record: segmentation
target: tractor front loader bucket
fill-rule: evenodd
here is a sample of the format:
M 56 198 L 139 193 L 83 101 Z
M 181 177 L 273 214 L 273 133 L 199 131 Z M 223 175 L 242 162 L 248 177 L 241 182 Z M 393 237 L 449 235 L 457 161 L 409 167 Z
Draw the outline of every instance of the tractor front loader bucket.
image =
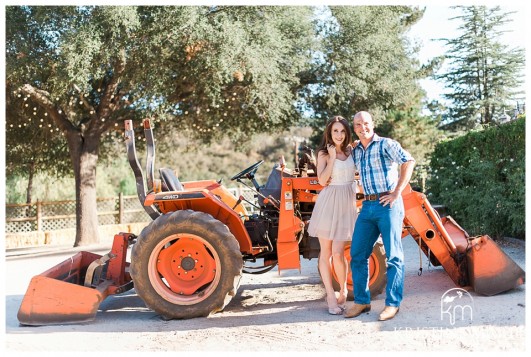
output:
M 467 252 L 467 259 L 468 271 L 470 283 L 476 293 L 489 296 L 513 289 L 525 282 L 525 272 L 487 235 L 484 235 L 470 240 L 470 246 Z
M 472 237 L 461 227 L 455 221 L 451 216 L 441 217 L 431 205 L 424 194 L 408 189 L 403 192 L 402 196 L 404 201 L 405 211 L 404 223 L 407 230 L 431 260 L 441 264 L 455 284 L 459 286 L 471 286 L 476 293 L 489 296 L 510 290 L 525 282 L 525 272 L 487 235 Z
M 121 233 L 115 235 L 111 251 L 104 256 L 84 251 L 78 253 L 63 262 L 32 278 L 18 312 L 17 318 L 21 324 L 34 326 L 75 323 L 90 321 L 95 318 L 99 305 L 107 296 L 124 292 L 132 288 L 133 284 L 130 276 L 125 268 L 129 266 L 126 262 L 127 248 L 134 241 L 135 235 L 128 233 Z

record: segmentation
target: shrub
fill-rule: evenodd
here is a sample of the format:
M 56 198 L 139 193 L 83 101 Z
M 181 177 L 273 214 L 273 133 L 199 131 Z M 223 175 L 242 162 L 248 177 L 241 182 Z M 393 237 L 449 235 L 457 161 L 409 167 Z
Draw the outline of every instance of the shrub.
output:
M 502 125 L 490 127 L 481 131 L 470 132 L 463 136 L 438 144 L 432 153 L 427 184 L 428 198 L 433 203 L 445 204 L 451 216 L 472 235 L 487 234 L 494 238 L 505 236 L 524 238 L 525 234 L 525 117 Z

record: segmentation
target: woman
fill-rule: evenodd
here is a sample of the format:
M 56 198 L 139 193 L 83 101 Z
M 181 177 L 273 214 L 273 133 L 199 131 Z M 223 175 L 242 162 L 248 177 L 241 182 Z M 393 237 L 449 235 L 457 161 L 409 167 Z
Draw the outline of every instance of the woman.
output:
M 328 123 L 323 134 L 322 143 L 318 149 L 317 164 L 317 174 L 320 185 L 325 186 L 319 194 L 309 223 L 308 232 L 310 236 L 318 237 L 320 245 L 320 254 L 318 264 L 320 273 L 326 292 L 326 300 L 329 313 L 335 315 L 342 314 L 348 294 L 346 285 L 348 265 L 344 253 L 345 245 L 351 241 L 354 226 L 357 215 L 355 195 L 356 196 L 354 180 L 355 168 L 351 155 L 352 148 L 350 144 L 352 136 L 347 120 L 340 116 L 335 116 Z M 333 288 L 333 281 L 330 265 L 331 258 L 340 287 L 339 298 Z

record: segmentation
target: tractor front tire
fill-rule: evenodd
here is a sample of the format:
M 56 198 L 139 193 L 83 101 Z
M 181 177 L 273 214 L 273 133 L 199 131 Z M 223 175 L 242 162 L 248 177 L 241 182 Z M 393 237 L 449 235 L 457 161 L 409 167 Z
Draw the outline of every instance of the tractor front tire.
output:
M 143 229 L 131 251 L 130 271 L 136 292 L 149 308 L 161 315 L 165 319 L 184 319 L 205 316 L 223 310 L 235 295 L 239 286 L 242 274 L 243 262 L 238 242 L 227 226 L 208 214 L 189 210 L 174 212 L 160 216 Z

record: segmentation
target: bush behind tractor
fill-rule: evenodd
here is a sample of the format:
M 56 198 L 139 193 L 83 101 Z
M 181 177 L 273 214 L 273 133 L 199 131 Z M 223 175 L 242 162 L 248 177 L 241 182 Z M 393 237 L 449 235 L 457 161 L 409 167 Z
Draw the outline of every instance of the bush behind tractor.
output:
M 128 160 L 135 175 L 138 199 L 152 220 L 139 234 L 121 233 L 115 235 L 110 252 L 102 256 L 83 251 L 31 279 L 17 316 L 22 325 L 43 325 L 77 323 L 93 320 L 101 303 L 106 297 L 133 289 L 148 307 L 166 319 L 184 319 L 205 316 L 223 310 L 236 294 L 243 273 L 260 274 L 277 267 L 279 272 L 290 269 L 300 269 L 300 259 L 319 258 L 319 239 L 308 235 L 307 228 L 315 202 L 322 187 L 306 165 L 294 170 L 288 169 L 283 160 L 273 168 L 265 184 L 260 186 L 254 176 L 263 161 L 259 161 L 235 175 L 230 179 L 251 188 L 256 193 L 254 202 L 234 195 L 219 181 L 211 180 L 180 182 L 172 169 L 164 168 L 158 169 L 159 179 L 154 176 L 155 146 L 150 120 L 143 120 L 143 127 L 146 140 L 146 178 L 139 162 L 135 146 L 135 136 L 131 120 L 125 120 L 125 138 Z M 488 235 L 472 237 L 449 216 L 441 218 L 423 194 L 408 186 L 402 194 L 405 207 L 403 237 L 411 236 L 434 266 L 442 266 L 456 285 L 469 288 L 482 295 L 494 295 L 514 288 L 524 283 L 525 272 L 501 250 Z M 386 285 L 386 258 L 382 242 L 376 242 L 369 263 L 371 297 L 380 294 Z M 243 201 L 256 207 L 258 213 L 248 213 Z M 361 193 L 355 196 L 359 207 L 364 197 Z M 352 297 L 352 280 L 349 272 L 348 289 Z M 350 262 L 350 245 L 343 252 Z M 339 289 L 331 261 L 335 285 Z M 129 262 L 126 256 L 131 247 Z

